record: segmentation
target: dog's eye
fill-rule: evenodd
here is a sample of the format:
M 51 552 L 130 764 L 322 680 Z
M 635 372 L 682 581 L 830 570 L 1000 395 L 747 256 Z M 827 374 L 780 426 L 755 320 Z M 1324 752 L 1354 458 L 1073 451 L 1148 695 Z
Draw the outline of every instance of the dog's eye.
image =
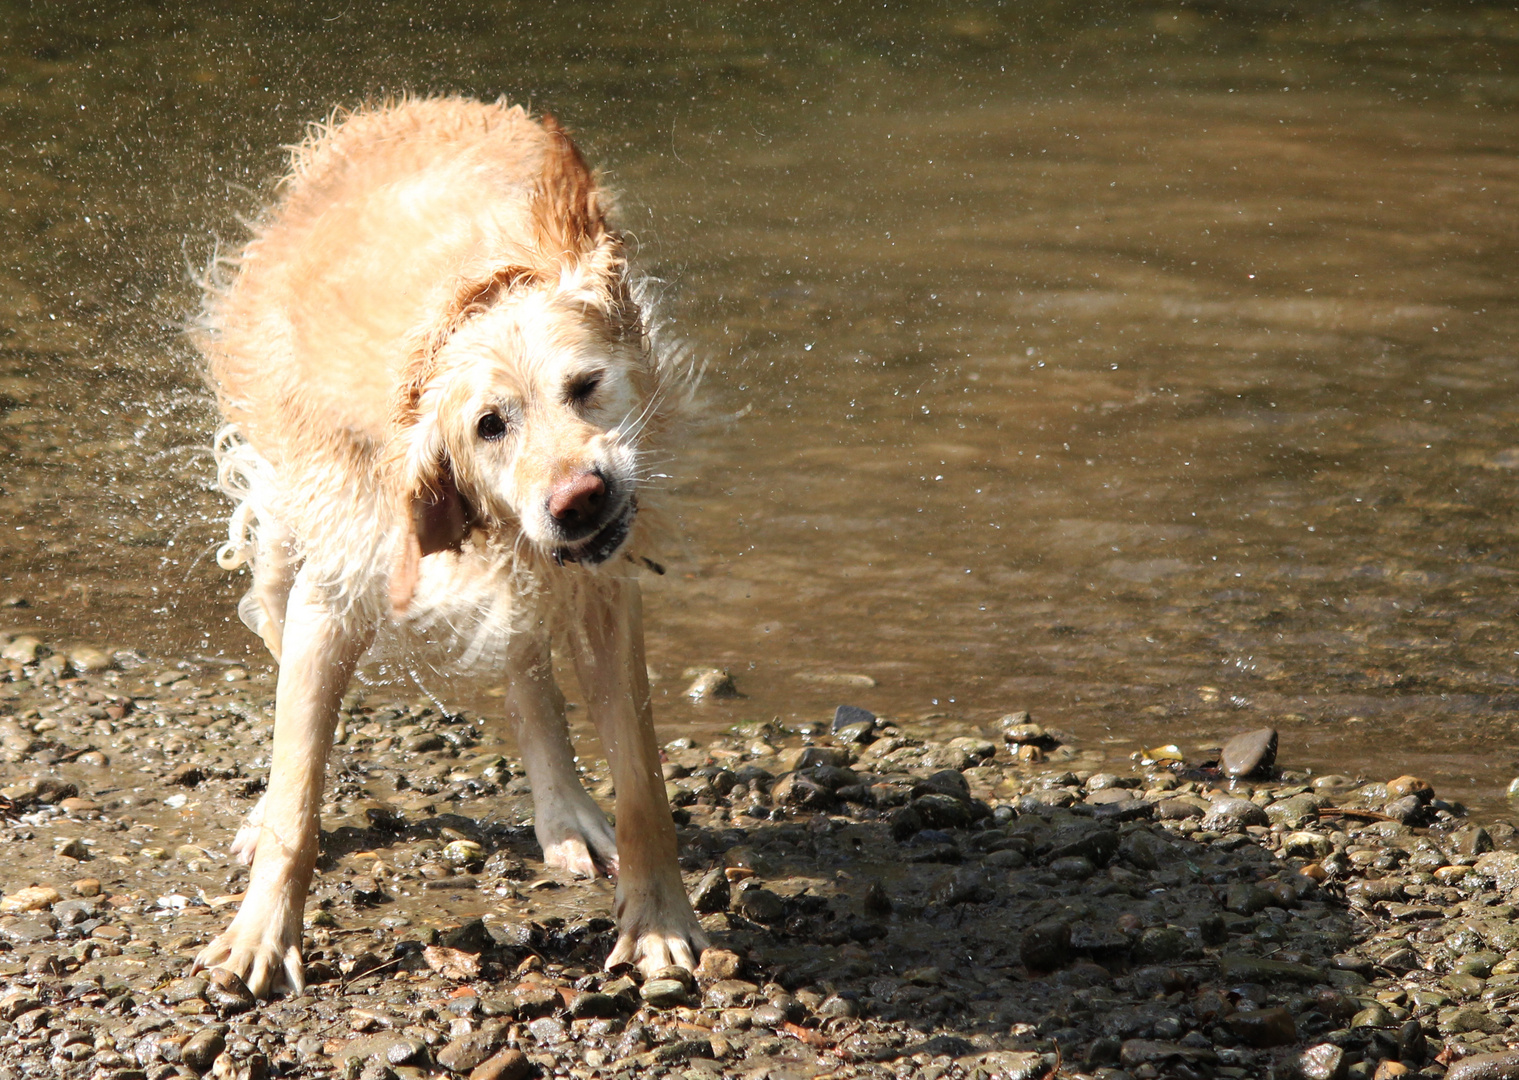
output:
M 492 412 L 482 415 L 477 424 L 477 432 L 480 438 L 489 441 L 495 441 L 500 439 L 505 435 L 507 428 L 506 422 L 499 414 Z
M 583 376 L 571 382 L 567 390 L 567 395 L 570 402 L 579 405 L 586 404 L 594 394 L 603 379 L 600 372 Z

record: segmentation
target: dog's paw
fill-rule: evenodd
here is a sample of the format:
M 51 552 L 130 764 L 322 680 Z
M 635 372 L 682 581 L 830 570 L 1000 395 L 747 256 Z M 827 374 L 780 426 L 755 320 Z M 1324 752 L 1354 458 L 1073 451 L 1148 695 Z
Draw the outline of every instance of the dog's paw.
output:
M 595 877 L 602 868 L 610 876 L 616 876 L 618 869 L 618 858 L 614 831 L 604 815 L 586 796 L 581 805 L 545 807 L 539 806 L 535 815 L 535 833 L 543 850 L 545 863 L 548 867 L 565 870 L 579 877 Z
M 219 967 L 238 975 L 257 998 L 266 999 L 283 987 L 299 995 L 305 988 L 299 920 L 293 928 L 281 925 L 282 920 L 274 919 L 245 918 L 246 905 L 226 931 L 209 943 L 195 958 L 190 973 Z
M 240 827 L 230 847 L 230 854 L 244 865 L 252 865 L 263 823 L 266 796 L 261 796 Z
M 635 914 L 625 908 L 619 921 L 620 935 L 605 964 L 608 969 L 623 963 L 635 964 L 647 978 L 666 967 L 677 966 L 694 972 L 701 952 L 711 943 L 700 926 L 684 895 L 666 902 L 652 905 L 642 914 Z

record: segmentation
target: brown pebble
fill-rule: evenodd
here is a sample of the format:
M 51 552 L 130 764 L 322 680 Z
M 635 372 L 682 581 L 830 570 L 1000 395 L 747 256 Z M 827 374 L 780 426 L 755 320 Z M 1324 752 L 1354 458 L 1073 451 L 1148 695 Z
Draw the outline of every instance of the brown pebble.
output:
M 1411 1071 L 1408 1066 L 1400 1062 L 1389 1059 L 1384 1059 L 1378 1065 L 1373 1080 L 1399 1080 L 1410 1075 Z
M 520 1050 L 505 1049 L 474 1068 L 469 1075 L 469 1080 L 522 1080 L 530 1070 L 531 1064 Z
M 1415 796 L 1421 802 L 1429 802 L 1434 796 L 1434 789 L 1430 784 L 1422 779 L 1409 775 L 1403 775 L 1387 783 L 1388 800 L 1392 801 L 1409 796 Z
M 95 897 L 101 893 L 101 884 L 99 880 L 94 878 L 83 878 L 73 882 L 70 887 L 77 897 Z
M 695 976 L 704 982 L 736 978 L 741 965 L 741 959 L 737 953 L 722 948 L 708 948 L 702 952 Z

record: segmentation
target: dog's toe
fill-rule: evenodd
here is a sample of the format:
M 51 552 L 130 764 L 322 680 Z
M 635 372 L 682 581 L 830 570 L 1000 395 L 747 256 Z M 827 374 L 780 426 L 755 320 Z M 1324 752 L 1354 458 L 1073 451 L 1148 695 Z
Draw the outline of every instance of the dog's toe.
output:
M 267 924 L 248 930 L 236 918 L 230 927 L 201 950 L 192 964 L 191 973 L 218 967 L 237 974 L 256 998 L 267 999 L 283 988 L 299 994 L 305 990 L 304 969 L 298 940 L 293 943 L 287 941 L 287 934 Z
M 664 968 L 675 966 L 695 971 L 701 951 L 708 946 L 709 941 L 692 915 L 670 917 L 668 926 L 624 929 L 605 963 L 608 969 L 627 962 L 636 965 L 645 977 L 651 977 Z

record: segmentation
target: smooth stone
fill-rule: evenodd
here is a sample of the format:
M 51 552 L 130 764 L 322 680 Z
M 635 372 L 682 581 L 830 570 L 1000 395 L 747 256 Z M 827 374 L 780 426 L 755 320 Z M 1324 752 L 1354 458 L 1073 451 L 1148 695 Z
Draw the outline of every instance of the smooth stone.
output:
M 1416 798 L 1421 802 L 1429 802 L 1434 796 L 1434 788 L 1427 782 L 1420 778 L 1409 775 L 1402 775 L 1390 781 L 1386 784 L 1389 802 L 1411 796 Z
M 34 662 L 42 650 L 42 644 L 40 640 L 30 635 L 20 635 L 10 640 L 0 652 L 0 658 L 26 664 Z
M 1288 1045 L 1297 1040 L 1297 1033 L 1293 1017 L 1284 1007 L 1253 1010 L 1243 1010 L 1230 1015 L 1225 1021 L 1234 1034 L 1249 1046 L 1260 1049 Z
M 685 696 L 695 701 L 714 699 L 732 699 L 740 696 L 731 674 L 725 669 L 710 668 L 701 670 L 696 673 L 685 691 Z
M 1067 922 L 1052 920 L 1033 925 L 1024 931 L 1020 940 L 1020 959 L 1029 970 L 1043 972 L 1054 971 L 1065 965 L 1071 957 L 1071 926 Z
M 1452 1064 L 1445 1074 L 1445 1080 L 1519 1080 L 1519 1051 L 1508 1051 L 1499 1053 L 1481 1054 L 1464 1058 Z
M 1318 820 L 1321 798 L 1307 793 L 1297 795 L 1268 804 L 1265 809 L 1267 816 L 1273 824 L 1279 824 L 1286 828 L 1295 830 Z
M 1220 759 L 1221 770 L 1228 776 L 1237 778 L 1268 769 L 1274 764 L 1278 747 L 1278 732 L 1272 728 L 1261 728 L 1234 736 L 1224 745 Z
M 689 897 L 692 908 L 697 914 L 711 914 L 727 910 L 731 900 L 730 885 L 722 868 L 717 868 L 710 871 L 702 878 Z
M 1248 800 L 1235 798 L 1224 798 L 1215 801 L 1201 824 L 1202 830 L 1219 832 L 1234 828 L 1242 828 L 1250 826 L 1269 826 L 1270 820 L 1263 808 Z
M 533 1068 L 532 1064 L 519 1049 L 507 1049 L 498 1053 L 472 1070 L 469 1075 L 469 1080 L 523 1080 Z
M 733 906 L 740 915 L 757 922 L 765 923 L 774 922 L 782 918 L 785 912 L 784 902 L 780 896 L 764 888 L 751 888 L 739 893 Z
M 677 979 L 651 979 L 642 985 L 641 998 L 652 1007 L 660 1009 L 672 1008 L 686 1003 L 689 998 L 689 992 L 685 983 Z
M 183 1045 L 180 1050 L 181 1061 L 196 1072 L 203 1073 L 210 1069 L 216 1059 L 225 1050 L 228 1026 L 220 1024 L 211 1024 L 192 1035 Z

